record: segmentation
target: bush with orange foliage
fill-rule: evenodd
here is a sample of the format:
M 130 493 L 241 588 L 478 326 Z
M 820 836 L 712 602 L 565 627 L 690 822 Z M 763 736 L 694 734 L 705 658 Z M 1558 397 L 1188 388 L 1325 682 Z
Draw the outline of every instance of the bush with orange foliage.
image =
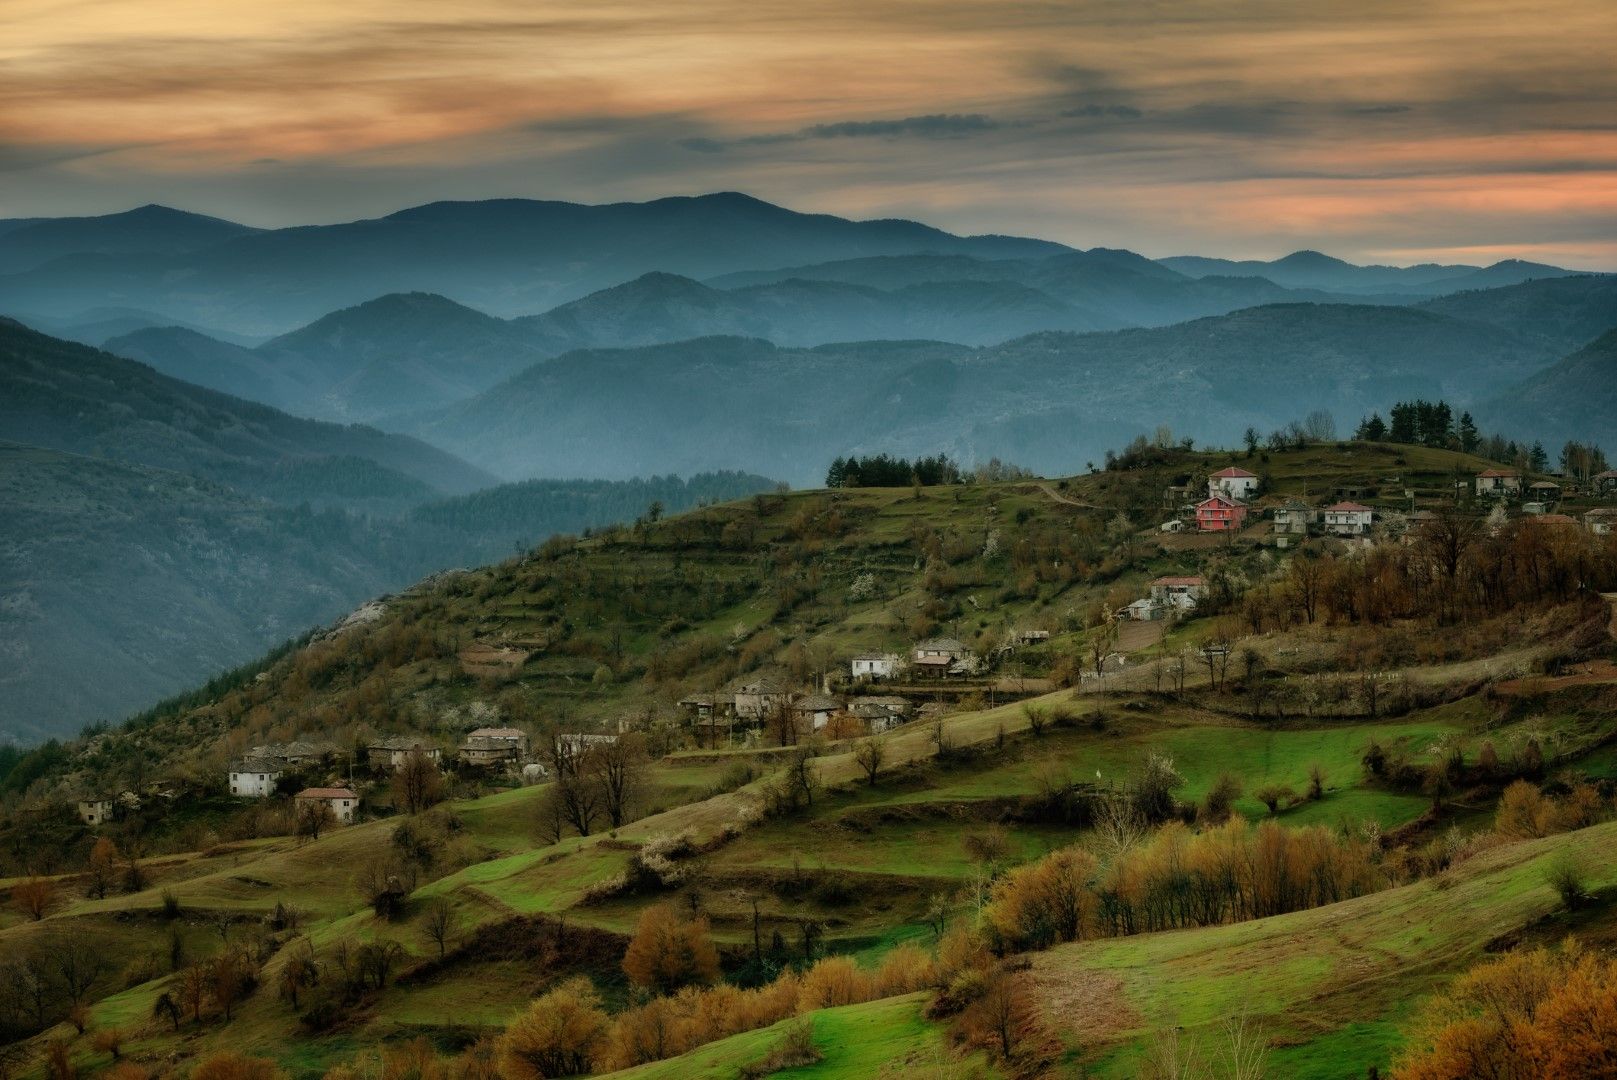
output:
M 1517 780 L 1508 786 L 1503 793 L 1496 813 L 1494 831 L 1506 839 L 1524 839 L 1541 837 L 1588 826 L 1609 818 L 1611 808 L 1593 785 L 1583 782 L 1574 783 L 1563 797 L 1558 799 L 1545 794 L 1539 787 L 1526 780 Z
M 1217 827 L 1195 834 L 1179 822 L 1169 822 L 1147 841 L 1123 851 L 1099 874 L 1093 857 L 1078 848 L 1062 849 L 1010 873 L 997 884 L 985 914 L 987 941 L 998 952 L 1043 948 L 1091 933 L 1121 934 L 1214 924 L 1268 916 L 1326 904 L 1373 891 L 1385 883 L 1369 842 L 1343 837 L 1322 825 L 1294 830 L 1268 820 L 1254 828 L 1238 816 Z
M 1392 1071 L 1396 1080 L 1463 1080 L 1477 1076 L 1522 1077 L 1555 1080 L 1617 1075 L 1617 960 L 1586 953 L 1570 939 L 1559 951 L 1537 949 L 1512 953 L 1474 967 L 1428 1005 L 1423 1018 L 1423 1035 Z
M 635 985 L 666 994 L 688 984 L 712 982 L 719 975 L 719 958 L 705 919 L 685 920 L 670 903 L 650 906 L 642 912 L 623 960 L 623 971 Z
M 209 1056 L 197 1064 L 190 1073 L 190 1080 L 285 1080 L 285 1074 L 272 1059 L 250 1057 L 230 1051 L 224 1051 Z
M 1045 948 L 1057 943 L 1078 940 L 1092 921 L 1096 898 L 1090 883 L 1098 864 L 1091 853 L 1075 847 L 1057 851 L 1044 858 L 1010 872 L 995 886 L 986 916 L 989 928 L 997 941 L 1012 949 Z
M 570 1076 L 588 1072 L 606 1049 L 610 1021 L 593 986 L 587 978 L 575 977 L 537 999 L 508 1026 L 499 1043 L 499 1070 L 504 1080 L 542 1080 L 547 1077 Z
M 802 977 L 798 1002 L 798 1012 L 807 1012 L 816 1009 L 840 1006 L 868 1000 L 872 997 L 873 982 L 869 974 L 859 968 L 855 961 L 845 955 L 822 958 Z

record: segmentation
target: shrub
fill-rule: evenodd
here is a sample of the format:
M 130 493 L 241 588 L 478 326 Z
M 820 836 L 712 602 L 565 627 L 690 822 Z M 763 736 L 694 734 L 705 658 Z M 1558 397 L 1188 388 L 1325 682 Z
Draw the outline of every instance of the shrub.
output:
M 507 1080 L 543 1080 L 547 1077 L 569 1076 L 588 1072 L 605 1047 L 609 1021 L 588 978 L 574 977 L 536 1000 L 509 1025 L 499 1043 L 500 1073 Z
M 1548 864 L 1544 872 L 1546 882 L 1554 889 L 1566 910 L 1573 910 L 1581 906 L 1589 897 L 1587 872 L 1575 855 L 1569 851 L 1563 851 Z
M 641 912 L 635 933 L 626 950 L 622 965 L 625 973 L 635 985 L 662 993 L 668 993 L 688 984 L 710 982 L 719 975 L 719 959 L 705 919 L 683 920 L 671 904 L 656 904 Z

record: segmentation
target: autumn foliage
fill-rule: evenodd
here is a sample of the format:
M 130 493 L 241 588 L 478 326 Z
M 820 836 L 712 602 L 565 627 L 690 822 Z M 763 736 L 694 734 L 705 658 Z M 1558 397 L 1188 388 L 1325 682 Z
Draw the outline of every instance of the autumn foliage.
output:
M 1423 1037 L 1392 1072 L 1396 1080 L 1461 1080 L 1472 1077 L 1528 1077 L 1555 1080 L 1617 1075 L 1617 959 L 1594 956 L 1569 941 L 1561 950 L 1536 949 L 1512 953 L 1473 968 L 1426 1008 Z
M 1063 849 L 1008 874 L 996 885 L 985 917 L 990 941 L 1001 952 L 1043 947 L 1092 935 L 1123 934 L 1215 924 L 1269 916 L 1339 901 L 1375 890 L 1383 884 L 1370 843 L 1345 837 L 1323 827 L 1289 829 L 1269 820 L 1255 827 L 1237 816 L 1218 827 L 1198 833 L 1171 821 L 1147 841 L 1122 850 L 1101 873 L 1093 858 L 1078 848 Z
M 589 1072 L 605 1046 L 610 1022 L 592 985 L 587 978 L 576 977 L 537 999 L 507 1029 L 499 1044 L 500 1073 L 507 1080 L 543 1080 L 548 1077 L 571 1076 Z
M 635 985 L 661 993 L 668 993 L 689 984 L 711 982 L 719 975 L 719 959 L 705 919 L 684 920 L 671 904 L 658 904 L 647 908 L 641 913 L 635 933 L 627 948 L 623 962 L 624 972 Z

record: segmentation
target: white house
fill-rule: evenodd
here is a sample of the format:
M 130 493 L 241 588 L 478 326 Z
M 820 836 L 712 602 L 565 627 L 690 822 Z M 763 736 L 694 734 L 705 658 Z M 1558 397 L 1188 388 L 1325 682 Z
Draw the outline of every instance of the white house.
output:
M 1345 536 L 1357 536 L 1367 534 L 1371 528 L 1374 512 L 1370 507 L 1351 502 L 1340 502 L 1324 509 L 1322 517 L 1325 531 L 1334 535 Z
M 313 805 L 323 804 L 330 808 L 334 819 L 339 823 L 345 825 L 352 823 L 358 804 L 358 796 L 353 790 L 343 787 L 305 788 L 294 796 L 296 806 L 300 810 L 306 805 Z
M 273 794 L 285 767 L 279 759 L 256 756 L 247 756 L 230 764 L 228 781 L 230 795 L 239 797 L 262 798 Z
M 1208 490 L 1209 497 L 1221 495 L 1243 502 L 1251 498 L 1256 492 L 1259 485 L 1259 479 L 1254 473 L 1232 466 L 1209 475 Z
M 850 662 L 851 674 L 853 678 L 887 679 L 892 677 L 898 672 L 903 660 L 898 654 L 889 652 L 866 652 L 854 655 Z
M 618 740 L 618 735 L 612 734 L 584 733 L 560 733 L 555 737 L 565 752 L 571 755 L 577 755 L 592 747 L 615 744 Z
M 1504 497 L 1519 494 L 1521 490 L 1521 476 L 1517 471 L 1505 469 L 1488 469 L 1475 476 L 1475 489 L 1478 496 Z
M 1205 594 L 1207 586 L 1204 578 L 1200 576 L 1166 576 L 1153 580 L 1149 585 L 1151 600 L 1158 604 L 1184 611 L 1192 610 Z

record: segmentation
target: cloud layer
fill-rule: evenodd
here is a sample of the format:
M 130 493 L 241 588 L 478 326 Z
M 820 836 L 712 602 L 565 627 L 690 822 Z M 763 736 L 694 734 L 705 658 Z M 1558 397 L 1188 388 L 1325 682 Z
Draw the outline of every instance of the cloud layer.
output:
M 602 200 L 735 188 L 798 207 L 861 216 L 913 215 L 956 230 L 1034 233 L 1078 244 L 1130 246 L 1154 254 L 1274 255 L 1303 245 L 1383 261 L 1521 256 L 1617 268 L 1617 6 L 1606 0 L 1490 0 L 1148 3 L 967 0 L 876 5 L 835 0 L 694 0 L 690 3 L 370 0 L 334 5 L 303 0 L 11 0 L 0 15 L 0 214 L 93 212 L 160 200 L 266 224 L 351 218 L 434 198 L 512 195 Z

